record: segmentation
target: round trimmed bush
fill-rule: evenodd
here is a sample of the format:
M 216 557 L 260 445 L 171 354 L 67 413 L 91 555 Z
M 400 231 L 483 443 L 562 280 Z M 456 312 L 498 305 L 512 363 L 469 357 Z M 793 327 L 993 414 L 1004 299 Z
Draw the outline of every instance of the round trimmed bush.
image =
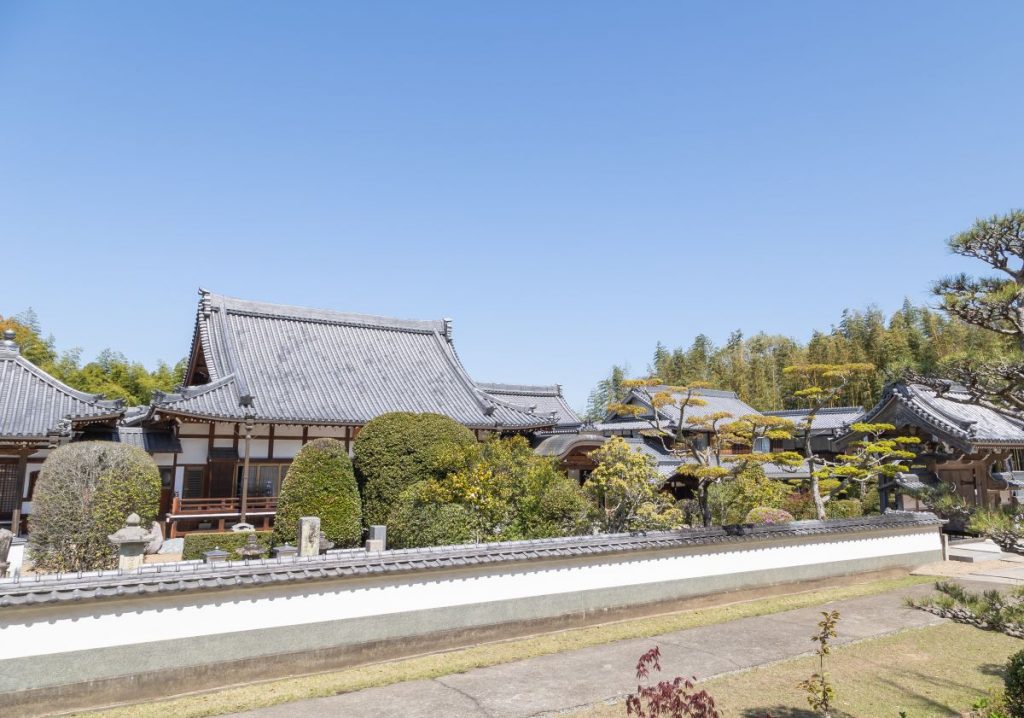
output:
M 409 548 L 472 543 L 476 537 L 474 517 L 467 508 L 459 504 L 433 502 L 424 494 L 425 484 L 420 483 L 407 488 L 400 494 L 387 519 L 389 545 L 395 548 Z
M 274 532 L 277 542 L 295 544 L 297 540 L 298 520 L 304 516 L 320 517 L 321 529 L 327 538 L 339 547 L 351 547 L 359 544 L 362 533 L 362 519 L 361 502 L 351 460 L 343 442 L 329 438 L 320 438 L 305 444 L 295 457 L 287 472 L 278 501 Z
M 123 527 L 128 516 L 133 513 L 138 514 L 144 527 L 150 525 L 158 514 L 161 483 L 158 469 L 152 458 L 140 448 L 114 442 L 80 442 L 62 446 L 50 453 L 43 464 L 34 490 L 28 550 L 35 568 L 45 571 L 83 571 L 116 568 L 117 550 L 107 537 Z
M 862 516 L 864 511 L 862 502 L 858 499 L 835 499 L 828 501 L 825 505 L 827 518 L 850 518 Z
M 391 510 L 396 504 L 401 493 L 406 487 L 430 478 L 440 478 L 465 465 L 467 452 L 476 446 L 476 439 L 471 431 L 452 419 L 438 414 L 395 412 L 376 417 L 361 429 L 354 443 L 354 465 L 362 496 L 364 521 L 369 525 L 386 523 Z
M 755 507 L 749 511 L 745 518 L 745 522 L 760 525 L 775 525 L 789 522 L 794 520 L 793 516 L 785 510 L 768 507 Z
M 1005 702 L 1011 718 L 1024 718 L 1024 649 L 1012 655 L 1006 664 L 1004 681 L 1005 689 Z

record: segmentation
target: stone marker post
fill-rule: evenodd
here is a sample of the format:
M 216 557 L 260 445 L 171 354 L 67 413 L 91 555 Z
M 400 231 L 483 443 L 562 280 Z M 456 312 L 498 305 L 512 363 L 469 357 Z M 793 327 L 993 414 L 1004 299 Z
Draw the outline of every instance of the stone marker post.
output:
M 320 552 L 320 519 L 317 517 L 301 517 L 299 520 L 298 533 L 298 546 L 299 556 L 304 557 L 309 557 L 318 556 Z
M 0 578 L 5 578 L 9 565 L 8 557 L 10 549 L 14 536 L 14 534 L 6 529 L 0 529 Z
M 378 552 L 386 550 L 386 525 L 371 525 L 369 528 L 369 533 L 365 548 L 369 552 Z
M 122 571 L 129 571 L 137 569 L 143 565 L 145 548 L 152 539 L 150 532 L 140 526 L 141 520 L 137 514 L 133 513 L 127 518 L 125 527 L 108 536 L 108 540 L 118 548 L 118 568 Z

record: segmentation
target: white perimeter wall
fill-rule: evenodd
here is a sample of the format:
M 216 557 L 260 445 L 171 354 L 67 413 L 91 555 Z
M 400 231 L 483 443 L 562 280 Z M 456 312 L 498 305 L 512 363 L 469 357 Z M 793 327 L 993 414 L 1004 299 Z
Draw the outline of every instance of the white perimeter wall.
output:
M 383 577 L 378 585 L 366 580 L 311 581 L 299 585 L 287 584 L 293 591 L 289 596 L 274 587 L 241 595 L 215 591 L 180 596 L 181 605 L 169 608 L 164 601 L 139 599 L 117 602 L 117 608 L 105 601 L 57 607 L 54 614 L 0 610 L 0 660 L 89 649 L 367 617 L 422 610 L 628 586 L 637 586 L 637 603 L 643 603 L 643 585 L 757 571 L 936 552 L 941 550 L 939 533 L 936 528 L 892 535 L 836 537 L 818 542 L 796 542 L 779 545 L 751 545 L 750 549 L 695 553 L 619 556 L 584 564 L 517 564 L 503 573 L 484 573 L 501 568 L 492 564 L 464 574 L 411 574 L 408 581 L 389 585 Z

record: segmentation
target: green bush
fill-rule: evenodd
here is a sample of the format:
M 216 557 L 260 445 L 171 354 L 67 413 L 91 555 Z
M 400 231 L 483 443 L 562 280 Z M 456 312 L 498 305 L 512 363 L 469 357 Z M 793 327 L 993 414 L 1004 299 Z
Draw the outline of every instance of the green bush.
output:
M 130 513 L 138 513 L 143 526 L 149 526 L 158 513 L 161 485 L 159 471 L 151 457 L 140 448 L 112 442 L 80 442 L 58 447 L 44 461 L 35 487 L 28 545 L 30 557 L 36 568 L 45 571 L 82 571 L 114 568 L 117 564 L 117 550 L 107 537 L 123 527 Z
M 227 560 L 241 560 L 243 556 L 237 551 L 246 544 L 250 532 L 196 532 L 185 534 L 182 560 L 203 560 L 205 552 L 220 548 L 228 553 Z M 258 542 L 265 548 L 262 557 L 268 557 L 271 548 L 274 544 L 272 531 L 255 531 Z
M 761 466 L 751 466 L 733 479 L 713 484 L 709 489 L 709 503 L 712 509 L 713 523 L 722 525 L 740 523 L 750 510 L 756 507 L 784 508 L 791 490 L 784 482 L 767 478 Z
M 474 541 L 477 520 L 466 507 L 453 503 L 437 503 L 429 494 L 427 482 L 422 482 L 402 490 L 387 520 L 389 546 L 396 548 L 409 548 L 470 543 Z
M 793 521 L 794 517 L 788 512 L 784 510 L 768 507 L 755 507 L 749 511 L 745 518 L 745 522 L 760 525 L 773 525 L 785 523 Z
M 1005 688 L 1005 702 L 1011 718 L 1024 718 L 1024 649 L 1012 655 L 1006 664 L 1004 680 Z
M 862 502 L 858 499 L 840 499 L 828 501 L 825 505 L 826 509 L 826 516 L 829 518 L 849 518 L 861 516 L 864 512 Z
M 452 419 L 436 414 L 395 412 L 376 417 L 361 429 L 354 444 L 354 467 L 362 496 L 363 518 L 368 525 L 385 523 L 401 492 L 407 487 L 430 478 L 441 478 L 466 464 L 465 453 L 477 444 L 472 432 Z
M 322 533 L 339 548 L 359 545 L 362 535 L 361 501 L 350 458 L 344 444 L 336 439 L 322 438 L 309 442 L 298 452 L 289 468 L 280 493 L 274 528 L 275 542 L 296 544 L 299 519 L 304 516 L 315 516 L 320 518 Z

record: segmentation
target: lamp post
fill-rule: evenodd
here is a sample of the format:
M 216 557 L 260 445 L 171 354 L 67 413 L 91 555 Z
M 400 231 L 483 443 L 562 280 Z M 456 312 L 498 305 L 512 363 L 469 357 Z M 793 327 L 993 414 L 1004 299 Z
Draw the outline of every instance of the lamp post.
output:
M 245 422 L 243 426 L 245 433 L 245 442 L 240 510 L 240 524 L 247 524 L 246 518 L 250 462 L 251 442 L 254 427 L 253 420 L 254 418 L 250 408 L 247 408 L 245 416 Z

